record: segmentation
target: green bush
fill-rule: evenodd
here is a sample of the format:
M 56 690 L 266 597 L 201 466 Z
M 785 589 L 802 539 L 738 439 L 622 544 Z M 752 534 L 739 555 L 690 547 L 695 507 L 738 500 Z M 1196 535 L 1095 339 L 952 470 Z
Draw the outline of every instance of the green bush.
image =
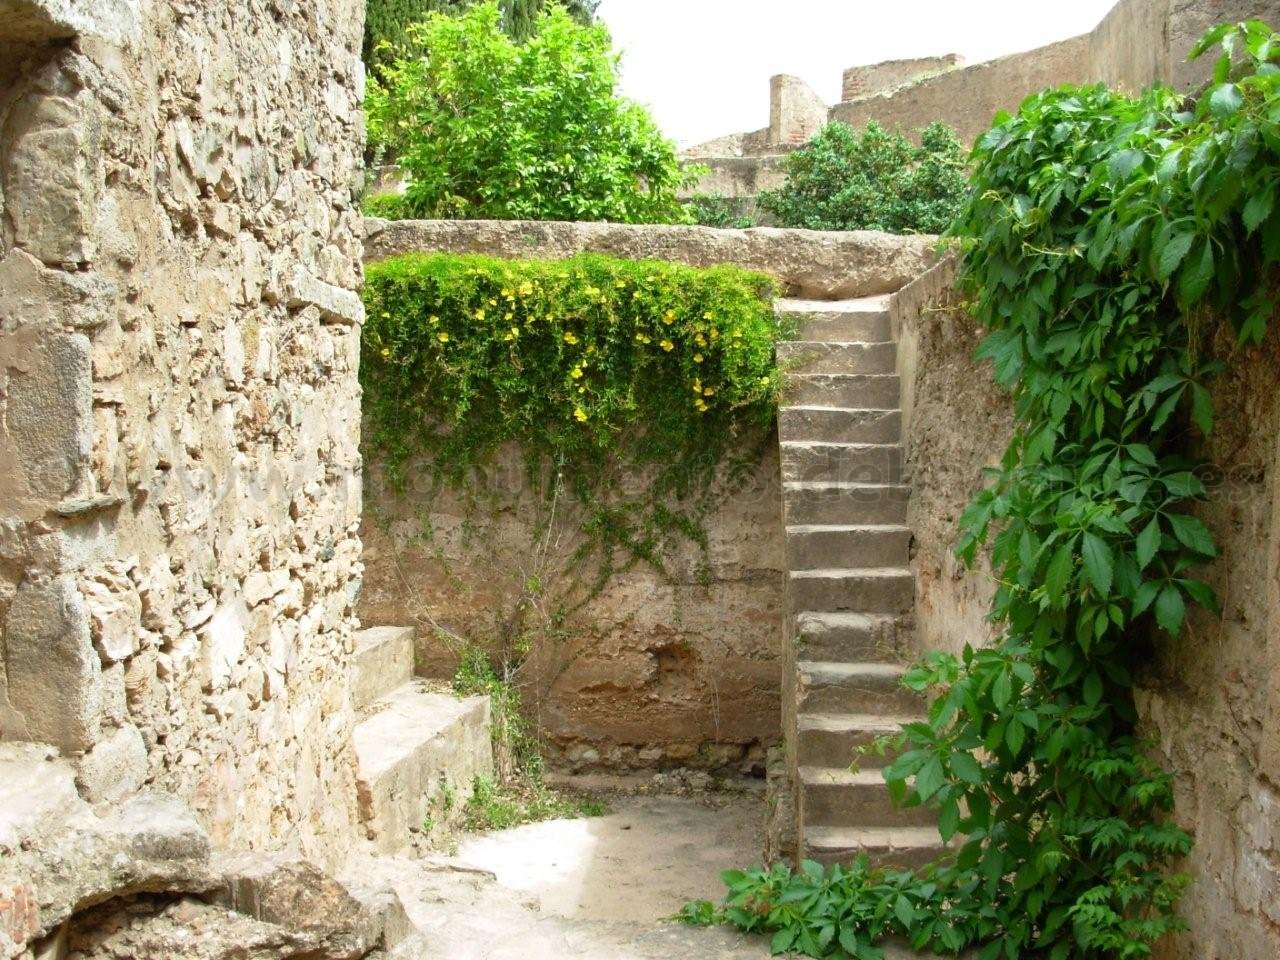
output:
M 832 122 L 803 147 L 785 156 L 781 165 L 788 178 L 781 188 L 760 194 L 759 204 L 783 226 L 822 230 L 880 230 L 895 233 L 942 233 L 953 222 L 963 203 L 968 188 L 964 152 L 953 130 L 938 122 L 921 131 L 921 144 L 917 147 L 900 134 L 890 133 L 872 120 L 861 134 L 842 122 Z
M 662 136 L 645 109 L 617 94 L 617 59 L 604 26 L 583 26 L 557 6 L 540 17 L 536 34 L 519 44 L 502 32 L 499 6 L 487 1 L 455 17 L 435 15 L 406 33 L 426 55 L 401 57 L 379 71 L 370 85 L 366 105 L 371 146 L 394 156 L 409 178 L 404 202 L 412 216 L 434 218 L 582 220 L 626 222 L 681 222 L 687 217 L 675 194 L 688 175 L 681 169 L 673 144 Z
M 531 458 L 531 477 L 549 463 L 593 516 L 588 533 L 597 546 L 618 547 L 661 567 L 658 544 L 668 534 L 699 535 L 679 514 L 677 501 L 705 491 L 728 446 L 750 428 L 767 428 L 774 415 L 780 380 L 773 347 L 783 331 L 772 307 L 770 279 L 730 266 L 701 269 L 666 263 L 582 256 L 563 261 L 507 261 L 468 255 L 410 255 L 371 265 L 367 270 L 361 380 L 365 391 L 366 441 L 388 465 L 395 483 L 409 459 L 421 456 L 433 480 L 465 487 L 504 442 L 518 441 Z
M 409 26 L 426 20 L 431 13 L 455 15 L 473 4 L 476 0 L 369 0 L 366 11 L 363 58 L 370 67 L 380 67 L 392 61 L 396 50 L 410 52 L 412 45 L 407 31 Z M 547 0 L 501 0 L 502 23 L 504 30 L 517 40 L 524 40 L 533 33 L 537 18 L 547 7 Z M 598 3 L 593 0 L 551 0 L 558 3 L 578 21 L 585 24 L 591 23 Z

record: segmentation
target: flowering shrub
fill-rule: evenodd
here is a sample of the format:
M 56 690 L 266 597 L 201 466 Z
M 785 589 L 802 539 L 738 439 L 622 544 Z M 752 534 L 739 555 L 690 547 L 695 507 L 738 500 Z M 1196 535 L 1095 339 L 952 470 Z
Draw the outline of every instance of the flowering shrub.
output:
M 407 462 L 416 456 L 435 480 L 465 485 L 503 443 L 519 441 L 540 468 L 549 461 L 593 508 L 613 501 L 609 537 L 651 560 L 657 527 L 680 526 L 669 502 L 704 490 L 732 439 L 753 427 L 767 427 L 773 418 L 780 383 L 773 346 L 783 331 L 772 307 L 772 282 L 764 276 L 729 266 L 701 269 L 662 262 L 633 262 L 589 254 L 562 261 L 509 261 L 471 255 L 410 255 L 376 263 L 367 270 L 361 379 L 365 390 L 366 441 L 385 458 L 395 482 L 402 482 Z M 615 467 L 630 478 L 645 477 L 639 493 L 627 490 Z

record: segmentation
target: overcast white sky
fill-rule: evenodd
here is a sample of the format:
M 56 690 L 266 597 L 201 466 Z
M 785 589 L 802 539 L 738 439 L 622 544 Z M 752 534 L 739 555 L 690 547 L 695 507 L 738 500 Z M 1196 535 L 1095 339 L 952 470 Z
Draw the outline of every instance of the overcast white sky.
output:
M 627 95 L 649 105 L 663 130 L 683 147 L 732 132 L 760 129 L 768 124 L 768 81 L 773 74 L 786 73 L 804 78 L 829 104 L 838 101 L 842 69 L 865 63 L 954 52 L 973 62 L 1031 48 L 1091 30 L 1117 0 L 1072 0 L 1063 4 L 1032 0 L 603 0 L 599 12 L 624 55 L 622 86 Z

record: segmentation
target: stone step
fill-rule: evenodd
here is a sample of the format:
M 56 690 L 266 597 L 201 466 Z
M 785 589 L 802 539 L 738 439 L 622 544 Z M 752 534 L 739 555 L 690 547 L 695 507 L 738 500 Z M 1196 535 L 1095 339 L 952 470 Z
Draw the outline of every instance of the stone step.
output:
M 832 374 L 891 374 L 896 372 L 896 346 L 895 342 L 837 343 L 795 340 L 777 342 L 776 349 L 780 366 L 787 373 Z
M 799 772 L 802 814 L 807 827 L 822 826 L 839 826 L 853 824 L 864 827 L 914 826 L 927 827 L 936 823 L 936 812 L 928 807 L 899 808 L 894 805 L 880 769 L 874 768 L 855 770 L 839 767 L 801 766 Z
M 909 562 L 911 531 L 903 525 L 791 525 L 786 528 L 786 547 L 789 570 L 832 568 L 882 567 L 906 566 Z
M 913 869 L 926 866 L 947 852 L 936 827 L 918 827 L 856 828 L 850 827 L 808 827 L 804 832 L 803 857 L 827 865 L 850 862 L 860 854 L 866 854 L 875 866 L 896 869 Z
M 355 673 L 352 688 L 352 698 L 357 709 L 365 707 L 412 680 L 414 671 L 414 627 L 381 626 L 368 628 L 358 631 L 355 636 Z
M 839 301 L 818 301 L 783 299 L 776 302 L 775 310 L 797 324 L 799 339 L 831 342 L 886 341 L 891 339 L 891 322 L 885 298 Z
M 359 810 L 368 837 L 381 853 L 392 854 L 407 848 L 428 817 L 439 817 L 447 806 L 457 810 L 470 795 L 476 776 L 493 776 L 493 760 L 490 736 L 490 705 L 488 697 L 456 698 L 447 694 L 431 694 L 411 683 L 397 689 L 374 705 L 380 711 L 357 725 L 353 737 L 357 761 L 357 790 Z
M 788 524 L 903 524 L 906 520 L 910 488 L 902 485 L 847 482 L 806 481 L 785 483 L 783 487 L 784 515 Z
M 913 611 L 915 590 L 914 579 L 909 569 L 882 567 L 878 568 L 828 568 L 790 571 L 787 585 L 789 609 L 794 614 L 805 612 L 851 612 L 875 614 L 906 614 Z
M 913 626 L 910 616 L 837 612 L 833 613 L 803 612 L 795 617 L 793 636 L 798 659 L 814 661 L 853 662 L 896 662 L 909 647 Z
M 792 441 L 816 441 L 840 443 L 900 443 L 902 430 L 901 411 L 896 409 L 870 409 L 805 406 L 788 406 L 779 408 L 778 417 L 780 439 Z
M 895 753 L 891 750 L 882 755 L 873 750 L 859 753 L 860 748 L 869 747 L 880 737 L 897 735 L 905 724 L 922 719 L 921 715 L 816 713 L 799 715 L 797 719 L 797 758 L 800 765 L 846 769 L 853 763 L 864 769 L 879 769 L 892 760 Z
M 900 444 L 862 444 L 783 440 L 780 444 L 782 477 L 785 482 L 811 482 L 816 481 L 870 485 L 897 485 L 902 478 L 902 449 Z
M 798 679 L 797 700 L 799 713 L 881 714 L 896 716 L 923 714 L 927 701 L 922 695 L 901 686 L 901 679 L 906 670 L 903 665 L 884 663 L 850 663 L 827 661 L 799 661 L 797 665 Z
M 797 405 L 857 408 L 896 409 L 901 403 L 900 378 L 895 374 L 810 374 L 792 373 L 784 378 L 784 403 Z

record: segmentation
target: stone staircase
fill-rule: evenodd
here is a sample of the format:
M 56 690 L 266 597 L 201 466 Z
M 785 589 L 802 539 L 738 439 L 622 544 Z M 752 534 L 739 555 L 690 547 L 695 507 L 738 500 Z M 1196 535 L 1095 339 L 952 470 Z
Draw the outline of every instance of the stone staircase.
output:
M 924 701 L 899 685 L 904 668 L 899 654 L 911 629 L 915 587 L 909 564 L 910 532 L 906 525 L 908 490 L 902 483 L 900 388 L 887 297 L 840 301 L 779 300 L 778 310 L 796 320 L 799 339 L 777 345 L 787 387 L 779 419 L 788 577 L 783 702 L 789 778 L 795 789 L 796 849 L 802 857 L 832 864 L 866 852 L 879 866 L 910 867 L 935 859 L 943 849 L 930 809 L 895 809 L 878 767 L 889 760 L 867 753 L 851 771 L 855 749 L 923 715 Z
M 352 695 L 361 718 L 354 731 L 359 811 L 367 836 L 379 853 L 392 854 L 408 849 L 429 818 L 438 822 L 457 812 L 470 796 L 475 778 L 494 774 L 490 732 L 490 705 L 488 697 L 457 698 L 447 693 L 432 693 L 414 675 L 414 630 L 407 627 L 374 627 L 357 632 Z

